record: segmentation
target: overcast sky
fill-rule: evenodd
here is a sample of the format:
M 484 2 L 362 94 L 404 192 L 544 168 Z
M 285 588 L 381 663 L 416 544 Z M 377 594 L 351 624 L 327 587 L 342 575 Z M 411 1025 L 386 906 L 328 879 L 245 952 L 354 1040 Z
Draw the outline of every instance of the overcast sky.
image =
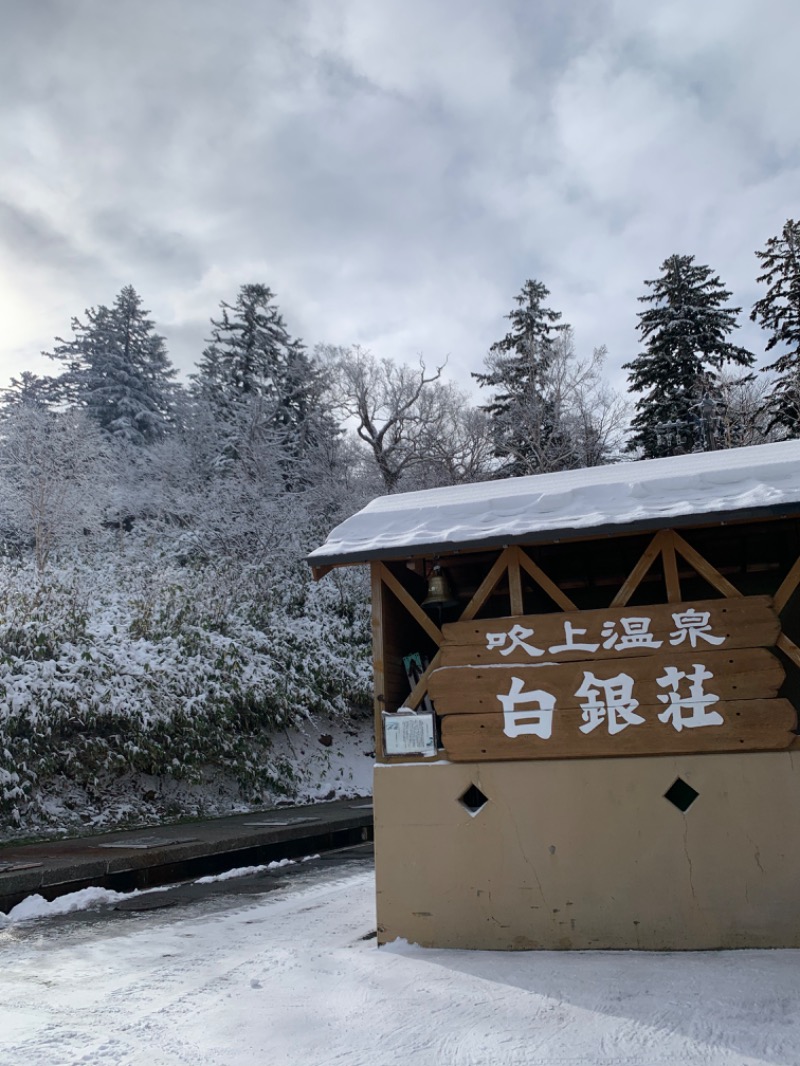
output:
M 184 375 L 193 368 L 221 299 L 232 301 L 242 282 L 270 285 L 292 334 L 315 343 L 359 344 L 400 361 L 449 359 L 449 373 L 464 385 L 506 327 L 503 318 L 527 277 L 541 279 L 551 291 L 550 304 L 574 325 L 580 352 L 607 343 L 612 371 L 637 352 L 636 299 L 670 253 L 691 254 L 717 271 L 745 312 L 737 340 L 763 355 L 763 336 L 745 317 L 758 292 L 756 250 L 800 212 L 800 4 L 795 0 L 113 0 L 0 0 L 0 385 L 24 369 L 53 374 L 57 365 L 40 356 L 86 307 L 111 303 L 123 284 L 134 284 L 168 341 L 173 360 Z

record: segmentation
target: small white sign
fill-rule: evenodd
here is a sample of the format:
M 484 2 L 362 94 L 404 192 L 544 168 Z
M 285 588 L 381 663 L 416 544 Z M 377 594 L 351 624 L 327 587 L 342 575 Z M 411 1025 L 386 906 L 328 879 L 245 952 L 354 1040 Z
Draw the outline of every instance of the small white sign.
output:
M 437 755 L 434 715 L 430 713 L 408 714 L 397 713 L 395 714 L 385 713 L 383 717 L 384 727 L 385 755 L 409 755 L 414 754 L 433 756 Z

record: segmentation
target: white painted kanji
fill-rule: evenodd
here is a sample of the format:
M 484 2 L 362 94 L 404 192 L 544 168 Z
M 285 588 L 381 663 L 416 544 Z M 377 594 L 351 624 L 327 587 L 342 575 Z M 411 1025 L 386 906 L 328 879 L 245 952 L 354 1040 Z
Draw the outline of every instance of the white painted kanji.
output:
M 596 652 L 599 647 L 599 643 L 582 643 L 575 640 L 575 636 L 587 634 L 587 630 L 573 626 L 571 622 L 564 620 L 564 643 L 559 645 L 554 645 L 549 648 L 549 653 L 555 653 L 579 650 L 589 652 Z
M 581 701 L 583 725 L 579 726 L 582 733 L 588 734 L 606 722 L 609 734 L 614 735 L 631 725 L 637 725 L 645 722 L 645 718 L 635 713 L 640 703 L 633 696 L 633 678 L 623 672 L 609 679 L 599 679 L 593 673 L 586 671 L 582 684 L 575 694 Z
M 601 634 L 604 649 L 610 649 L 614 647 L 617 652 L 633 648 L 652 648 L 656 649 L 662 646 L 663 641 L 654 639 L 654 635 L 650 632 L 651 618 L 646 616 L 625 617 L 619 620 L 623 630 L 621 634 L 617 631 L 617 622 L 612 620 L 604 622 Z
M 701 612 L 691 607 L 686 610 L 672 615 L 676 628 L 670 635 L 670 644 L 675 646 L 684 643 L 687 639 L 692 648 L 696 648 L 699 638 L 712 645 L 721 645 L 726 637 L 714 635 L 711 631 L 712 627 L 709 622 L 710 612 Z
M 543 655 L 545 651 L 525 642 L 528 638 L 534 635 L 534 630 L 516 624 L 507 632 L 487 633 L 487 650 L 499 649 L 501 655 L 508 656 L 517 647 L 521 648 L 532 657 L 537 657 Z
M 664 675 L 656 680 L 659 686 L 672 689 L 668 694 L 658 694 L 659 701 L 668 704 L 667 708 L 657 716 L 664 723 L 670 722 L 676 731 L 680 732 L 684 728 L 697 728 L 724 724 L 724 719 L 718 711 L 709 711 L 708 707 L 719 701 L 719 696 L 705 692 L 704 682 L 713 679 L 713 674 L 700 664 L 693 664 L 692 672 L 688 673 L 673 666 L 666 667 Z M 679 690 L 684 679 L 688 684 L 688 695 L 681 695 Z
M 512 739 L 521 735 L 535 735 L 546 740 L 552 736 L 553 713 L 557 697 L 543 690 L 524 691 L 524 681 L 517 677 L 513 677 L 508 695 L 498 695 L 504 714 L 504 733 Z M 520 705 L 531 705 L 522 710 L 517 709 Z

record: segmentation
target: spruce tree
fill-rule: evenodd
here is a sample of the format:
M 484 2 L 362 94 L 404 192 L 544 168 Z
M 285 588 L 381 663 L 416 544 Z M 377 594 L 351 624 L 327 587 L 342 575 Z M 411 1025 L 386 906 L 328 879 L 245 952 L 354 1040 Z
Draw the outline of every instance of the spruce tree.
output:
M 45 410 L 61 400 L 61 391 L 58 386 L 58 379 L 38 375 L 29 371 L 21 371 L 19 378 L 12 378 L 9 386 L 0 390 L 0 417 L 5 417 L 20 409 L 32 409 Z
M 767 294 L 753 306 L 750 317 L 769 332 L 767 352 L 779 345 L 784 346 L 783 354 L 765 370 L 774 372 L 776 376 L 766 403 L 770 429 L 778 428 L 787 437 L 800 437 L 800 223 L 790 219 L 785 223 L 781 236 L 768 239 L 764 251 L 755 252 L 765 270 L 756 280 L 767 285 Z
M 554 357 L 554 346 L 558 335 L 569 328 L 559 322 L 562 314 L 544 306 L 550 291 L 539 281 L 528 279 L 515 299 L 517 306 L 506 317 L 511 323 L 511 328 L 504 338 L 492 344 L 486 362 L 487 372 L 471 374 L 481 386 L 496 390 L 490 401 L 483 408 L 490 419 L 494 455 L 503 462 L 502 474 L 512 476 L 534 473 L 543 469 L 542 455 L 558 433 L 549 387 L 548 376 Z M 533 447 L 531 428 L 533 424 L 541 446 Z
M 221 301 L 221 318 L 211 320 L 211 336 L 193 377 L 196 393 L 210 404 L 218 420 L 230 427 L 229 457 L 237 454 L 236 442 L 243 411 L 257 412 L 262 434 L 272 439 L 281 452 L 286 480 L 294 484 L 298 478 L 290 470 L 309 458 L 315 448 L 324 446 L 338 431 L 323 404 L 324 381 L 318 365 L 307 354 L 301 341 L 290 336 L 270 289 L 262 284 L 244 284 L 233 305 Z
M 638 299 L 650 306 L 638 315 L 638 330 L 646 349 L 623 367 L 629 370 L 629 390 L 641 395 L 636 404 L 628 450 L 641 452 L 647 458 L 676 454 L 683 451 L 704 450 L 723 445 L 715 430 L 715 409 L 718 399 L 717 372 L 726 362 L 749 368 L 755 359 L 750 352 L 729 342 L 726 337 L 738 326 L 736 318 L 741 308 L 726 306 L 731 294 L 708 266 L 695 265 L 693 256 L 671 255 L 662 265 L 660 278 L 644 281 L 651 291 Z
M 141 299 L 132 286 L 125 286 L 110 309 L 104 305 L 86 310 L 86 323 L 72 319 L 73 339 L 56 338 L 58 345 L 49 356 L 66 364 L 66 370 L 56 381 L 64 401 L 82 408 L 107 433 L 139 445 L 151 443 L 162 438 L 170 428 L 173 418 L 176 373 L 168 357 L 164 338 L 154 331 L 154 324 L 141 305 Z
M 265 285 L 251 284 L 242 286 L 233 305 L 221 301 L 221 318 L 211 320 L 211 337 L 198 364 L 198 373 L 194 376 L 198 392 L 221 409 L 232 406 L 242 397 L 257 396 L 276 399 L 278 391 L 277 383 L 293 351 L 302 346 L 289 335 L 281 315 L 274 303 L 272 293 Z

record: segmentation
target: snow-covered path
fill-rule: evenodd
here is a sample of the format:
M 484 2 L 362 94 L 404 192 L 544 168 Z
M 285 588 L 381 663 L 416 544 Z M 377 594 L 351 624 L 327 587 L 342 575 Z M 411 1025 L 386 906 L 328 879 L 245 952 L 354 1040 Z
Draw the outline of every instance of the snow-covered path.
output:
M 69 1066 L 77 1063 L 110 1066 L 262 1066 L 450 1066 L 577 1066 L 756 1066 L 796 1066 L 800 1061 L 800 951 L 681 954 L 520 953 L 506 954 L 423 950 L 398 944 L 376 951 L 375 941 L 361 939 L 374 929 L 373 874 L 361 866 L 264 896 L 181 911 L 141 913 L 81 924 L 33 923 L 0 931 L 0 1063 L 16 1066 Z

